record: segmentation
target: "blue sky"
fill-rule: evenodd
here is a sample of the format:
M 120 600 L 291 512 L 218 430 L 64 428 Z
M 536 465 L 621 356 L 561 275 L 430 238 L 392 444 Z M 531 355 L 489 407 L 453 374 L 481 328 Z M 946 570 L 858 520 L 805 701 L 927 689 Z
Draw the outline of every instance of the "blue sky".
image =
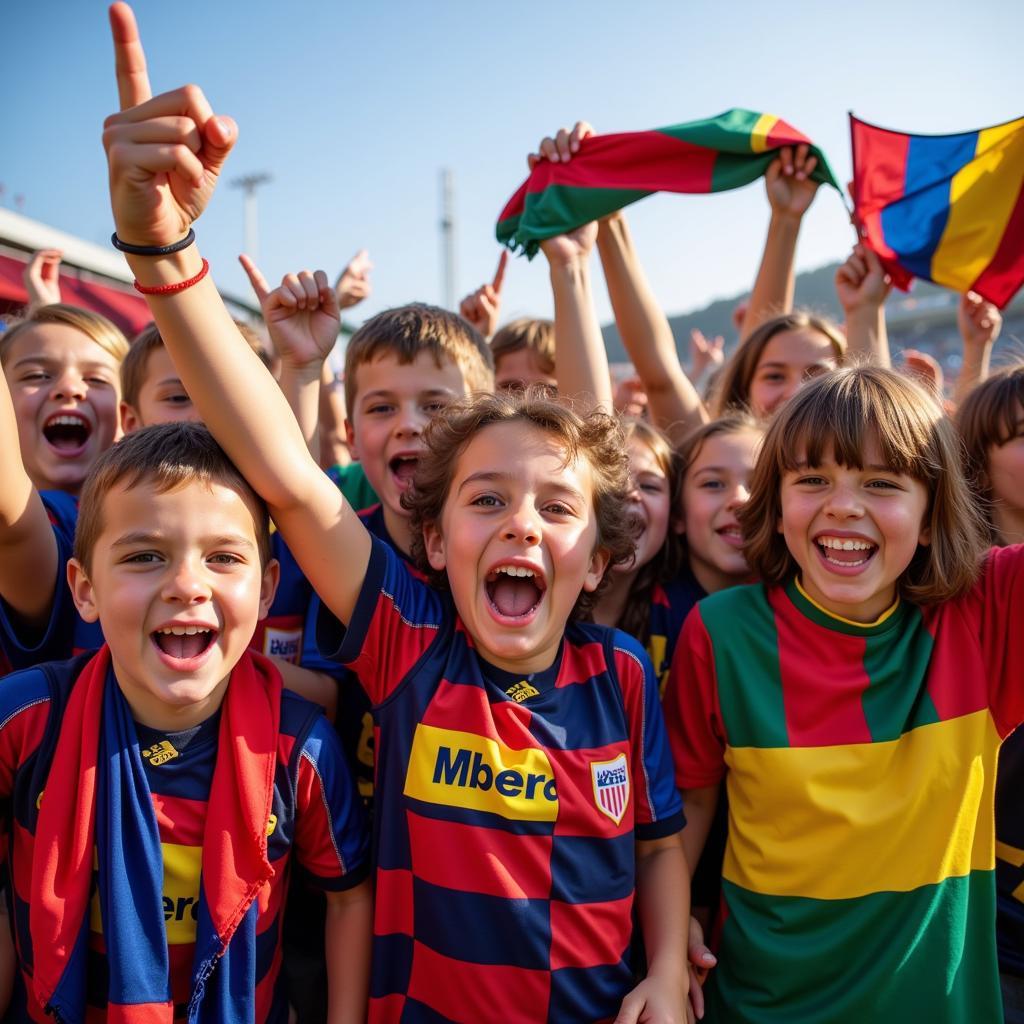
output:
M 204 88 L 215 110 L 235 116 L 241 131 L 226 177 L 266 170 L 274 179 L 259 192 L 260 264 L 271 281 L 289 270 L 323 266 L 332 276 L 360 246 L 368 248 L 375 263 L 373 295 L 357 314 L 413 300 L 441 301 L 439 171 L 450 167 L 455 181 L 458 292 L 469 291 L 492 274 L 499 252 L 492 235 L 496 215 L 526 173 L 525 155 L 542 136 L 581 117 L 608 131 L 644 129 L 703 118 L 737 105 L 783 116 L 824 148 L 842 182 L 851 172 L 846 112 L 902 130 L 942 133 L 983 127 L 1024 113 L 1024 5 L 1017 0 L 978 0 L 972 3 L 867 0 L 856 4 L 733 2 L 614 3 L 561 0 L 506 2 L 267 3 L 257 0 L 138 0 L 135 6 L 156 92 L 194 80 Z M 5 205 L 22 193 L 24 214 L 102 244 L 111 230 L 100 129 L 117 102 L 105 5 L 91 0 L 15 0 L 0 15 L 6 53 L 0 66 L 6 147 L 0 166 Z M 750 286 L 768 217 L 761 184 L 740 191 L 716 196 L 655 196 L 632 208 L 630 216 L 640 253 L 659 299 L 668 312 L 687 310 Z M 224 188 L 196 227 L 219 284 L 240 292 L 248 287 L 235 259 L 243 244 L 242 193 Z M 843 258 L 853 239 L 842 202 L 823 189 L 806 217 L 797 261 L 800 270 Z M 506 280 L 503 316 L 551 313 L 546 268 L 540 258 L 512 261 Z M 599 313 L 607 319 L 609 306 L 598 279 Z

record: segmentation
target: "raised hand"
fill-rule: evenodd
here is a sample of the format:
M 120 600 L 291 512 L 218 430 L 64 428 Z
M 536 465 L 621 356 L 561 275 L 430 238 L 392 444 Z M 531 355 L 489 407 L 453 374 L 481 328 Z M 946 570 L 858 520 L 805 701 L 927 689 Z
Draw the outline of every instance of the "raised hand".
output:
M 258 300 L 272 343 L 283 362 L 292 367 L 299 368 L 322 364 L 331 351 L 337 339 L 340 327 L 340 312 L 335 291 L 329 284 L 326 273 L 320 269 L 314 273 L 307 270 L 286 275 L 278 288 L 271 290 L 260 270 L 248 256 L 243 254 L 238 258 L 248 276 Z
M 507 249 L 502 251 L 494 278 L 491 282 L 483 285 L 460 302 L 459 314 L 466 320 L 485 338 L 490 338 L 496 331 L 500 313 L 502 288 L 509 254 Z
M 144 53 L 131 7 L 119 1 L 109 8 L 121 112 L 107 117 L 102 138 L 108 159 L 112 207 L 117 233 L 124 243 L 165 246 L 181 239 L 207 206 L 227 157 L 237 138 L 237 127 L 232 119 L 216 115 L 199 87 L 191 84 L 152 98 Z
M 27 310 L 31 312 L 42 306 L 61 302 L 61 296 L 59 280 L 59 269 L 63 253 L 55 249 L 42 249 L 33 254 L 23 273 L 23 283 L 28 295 Z
M 370 295 L 372 288 L 369 278 L 369 273 L 373 268 L 373 264 L 370 260 L 366 249 L 360 249 L 345 267 L 340 274 L 335 287 L 338 303 L 340 309 L 350 308 L 362 301 Z
M 595 134 L 593 127 L 585 121 L 578 121 L 571 130 L 561 128 L 554 137 L 544 137 L 539 144 L 537 152 L 528 154 L 527 159 L 529 168 L 531 172 L 538 162 L 545 159 L 555 163 L 569 161 L 573 155 L 579 152 L 581 142 L 586 138 Z
M 708 368 L 717 369 L 724 364 L 724 337 L 720 334 L 709 340 L 698 328 L 692 328 L 690 334 L 690 368 L 689 373 L 692 380 L 698 380 Z
M 892 284 L 890 276 L 885 272 L 877 255 L 865 246 L 857 244 L 846 261 L 836 272 L 835 283 L 838 298 L 848 318 L 855 311 L 880 307 L 885 301 L 891 289 Z
M 1002 315 L 997 307 L 970 290 L 962 296 L 958 308 L 958 325 L 965 347 L 979 347 L 991 345 L 998 337 L 1002 324 Z
M 770 164 L 765 174 L 766 190 L 773 216 L 802 217 L 811 204 L 818 188 L 818 183 L 809 177 L 817 166 L 817 157 L 809 153 L 809 147 L 804 143 L 794 148 L 787 146 L 780 149 L 778 157 Z

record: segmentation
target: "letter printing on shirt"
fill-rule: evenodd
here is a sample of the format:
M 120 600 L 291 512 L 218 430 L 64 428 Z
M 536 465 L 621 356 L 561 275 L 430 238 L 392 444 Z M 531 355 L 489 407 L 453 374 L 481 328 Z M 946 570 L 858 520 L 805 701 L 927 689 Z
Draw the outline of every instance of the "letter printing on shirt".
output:
M 285 690 L 281 700 L 281 718 L 271 816 L 267 824 L 268 859 L 277 870 L 256 899 L 255 998 L 256 1020 L 284 1024 L 289 1013 L 280 966 L 281 909 L 288 858 L 293 852 L 305 877 L 325 891 L 350 888 L 367 875 L 367 847 L 361 812 L 334 733 L 318 707 Z M 32 668 L 6 678 L 0 691 L 0 793 L 9 803 L 9 893 L 19 930 L 18 944 L 20 964 L 11 1019 L 51 1022 L 25 993 L 31 990 L 33 955 L 28 926 L 28 906 L 36 825 L 46 787 L 58 784 L 46 778 L 63 705 L 85 659 Z M 137 725 L 143 767 L 150 790 L 164 861 L 163 922 L 166 929 L 171 989 L 176 1018 L 184 1014 L 189 998 L 198 909 L 203 832 L 218 743 L 218 717 L 203 722 L 180 751 L 175 744 L 177 734 L 161 734 Z M 107 969 L 99 904 L 94 895 L 91 906 L 86 998 L 91 1010 L 104 1010 L 107 1000 Z
M 786 587 L 740 586 L 711 596 L 693 609 L 677 648 L 665 708 L 680 788 L 707 787 L 726 778 L 731 823 L 723 870 L 723 915 L 719 962 L 707 987 L 708 1021 L 803 1024 L 917 1020 L 947 1024 L 1002 1024 L 996 961 L 993 796 L 999 742 L 1024 719 L 1024 629 L 1024 547 L 992 551 L 979 584 L 964 598 L 924 609 L 901 601 L 874 624 L 862 625 L 836 618 L 817 606 L 793 582 Z
M 652 668 L 638 643 L 624 634 L 593 625 L 570 625 L 556 665 L 526 680 L 485 665 L 476 655 L 448 597 L 415 579 L 386 544 L 374 539 L 367 575 L 347 634 L 327 613 L 320 617 L 320 646 L 354 669 L 371 698 L 378 737 L 375 836 L 377 890 L 370 1020 L 375 1023 L 421 1020 L 526 1023 L 611 1020 L 634 982 L 629 960 L 635 878 L 634 843 L 676 833 L 683 825 L 680 799 L 675 789 Z M 538 695 L 518 700 L 529 687 Z

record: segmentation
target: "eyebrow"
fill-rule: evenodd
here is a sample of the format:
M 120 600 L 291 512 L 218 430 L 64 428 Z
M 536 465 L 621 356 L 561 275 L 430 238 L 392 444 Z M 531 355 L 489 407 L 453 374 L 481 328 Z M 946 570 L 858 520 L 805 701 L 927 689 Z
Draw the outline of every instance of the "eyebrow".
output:
M 158 388 L 169 385 L 176 385 L 185 390 L 180 377 L 176 376 L 171 376 L 156 382 L 154 386 Z
M 36 364 L 47 366 L 60 365 L 62 361 L 58 357 L 37 353 L 33 353 L 16 360 L 12 365 L 12 370 L 28 364 Z M 103 369 L 113 372 L 112 368 L 106 363 L 101 360 L 83 360 L 80 365 L 86 370 Z
M 473 483 L 492 483 L 507 482 L 514 479 L 515 475 L 511 473 L 498 471 L 481 471 L 471 475 L 461 482 L 456 493 L 461 493 L 464 488 Z M 585 496 L 577 489 L 565 484 L 555 484 L 553 490 L 557 493 L 569 495 L 581 502 L 586 502 Z
M 889 465 L 873 463 L 871 464 L 865 464 L 862 468 L 863 471 L 879 472 L 889 473 L 895 475 L 907 475 Z M 812 465 L 805 461 L 801 461 L 794 464 L 792 471 L 799 471 L 819 469 L 823 468 L 821 464 Z
M 144 545 L 155 545 L 166 541 L 166 535 L 158 532 L 148 531 L 134 531 L 123 535 L 113 542 L 112 547 L 126 547 Z M 206 544 L 217 547 L 222 546 L 230 546 L 242 547 L 255 550 L 256 545 L 250 540 L 242 535 L 236 534 L 225 534 L 206 539 Z
M 448 388 L 435 388 L 417 392 L 417 396 L 443 396 L 456 394 L 455 390 Z M 388 389 L 378 389 L 373 391 L 367 392 L 362 396 L 362 400 L 367 400 L 393 396 L 394 392 Z

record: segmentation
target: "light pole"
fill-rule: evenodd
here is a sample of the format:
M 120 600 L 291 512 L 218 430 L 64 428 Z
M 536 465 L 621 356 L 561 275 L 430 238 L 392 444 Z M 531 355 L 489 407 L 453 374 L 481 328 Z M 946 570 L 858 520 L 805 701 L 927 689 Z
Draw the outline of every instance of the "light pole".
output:
M 455 310 L 455 246 L 454 183 L 451 169 L 442 169 L 440 174 L 441 196 L 441 209 L 440 232 L 443 292 L 445 308 Z
M 257 172 L 233 179 L 230 183 L 231 187 L 242 188 L 244 195 L 244 231 L 245 251 L 254 261 L 258 261 L 258 238 L 257 191 L 258 187 L 272 180 L 271 176 L 264 172 Z

